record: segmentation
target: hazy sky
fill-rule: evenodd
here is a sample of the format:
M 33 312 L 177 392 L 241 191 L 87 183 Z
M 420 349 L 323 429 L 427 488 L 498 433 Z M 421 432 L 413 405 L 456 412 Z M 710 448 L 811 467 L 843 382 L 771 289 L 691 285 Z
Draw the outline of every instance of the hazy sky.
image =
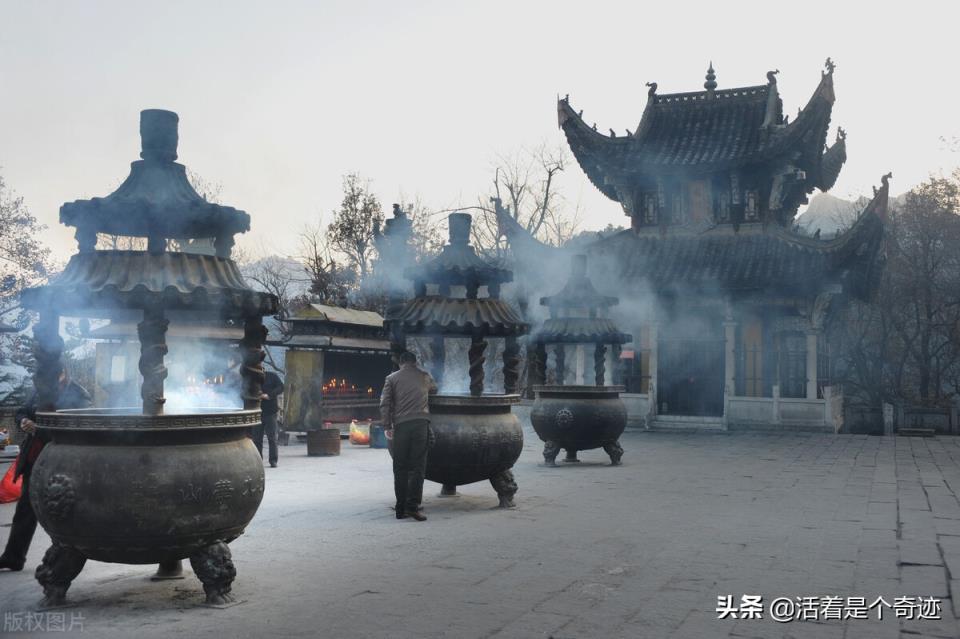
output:
M 290 254 L 301 226 L 339 204 L 341 176 L 354 170 L 371 179 L 387 210 L 402 191 L 437 209 L 473 203 L 490 181 L 494 156 L 526 146 L 561 143 L 554 100 L 564 93 L 602 131 L 636 128 L 645 102 L 647 81 L 658 81 L 660 93 L 700 90 L 708 61 L 713 60 L 720 88 L 765 83 L 765 72 L 777 67 L 785 111 L 793 116 L 816 87 L 827 55 L 837 63 L 832 141 L 837 124 L 847 129 L 849 158 L 833 193 L 844 198 L 868 192 L 884 172 L 894 171 L 893 191 L 904 191 L 934 171 L 960 165 L 960 154 L 939 139 L 959 135 L 958 2 L 855 3 L 851 2 L 577 2 L 178 2 L 61 2 L 0 0 L 0 173 L 50 229 L 45 237 L 62 259 L 76 250 L 71 231 L 57 223 L 62 202 L 106 194 L 121 182 L 139 151 L 138 114 L 142 108 L 167 108 L 180 114 L 180 161 L 210 181 L 222 184 L 222 202 L 250 212 L 253 229 L 241 242 Z M 567 197 L 584 209 L 584 229 L 626 222 L 618 205 L 600 196 L 574 163 L 561 180 Z

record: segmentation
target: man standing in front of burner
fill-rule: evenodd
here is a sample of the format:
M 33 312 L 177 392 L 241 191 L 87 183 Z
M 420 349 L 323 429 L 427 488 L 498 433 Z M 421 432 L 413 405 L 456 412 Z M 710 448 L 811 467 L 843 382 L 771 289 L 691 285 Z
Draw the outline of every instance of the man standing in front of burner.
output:
M 284 391 L 283 381 L 276 373 L 269 371 L 265 373 L 265 379 L 261 389 L 261 406 L 262 420 L 260 425 L 253 427 L 252 434 L 255 445 L 262 458 L 263 437 L 265 433 L 268 441 L 268 458 L 271 469 L 277 467 L 278 459 L 278 450 L 277 445 L 278 427 L 279 397 Z
M 17 411 L 15 418 L 16 424 L 26 436 L 21 445 L 21 451 L 16 462 L 15 478 L 22 475 L 21 494 L 15 510 L 6 547 L 0 558 L 0 568 L 15 571 L 22 570 L 37 524 L 37 518 L 30 503 L 30 473 L 46 442 L 46 436 L 36 428 L 36 392 L 32 397 L 24 407 Z M 91 406 L 91 398 L 88 392 L 78 383 L 70 379 L 66 372 L 62 370 L 58 382 L 58 392 L 55 410 L 87 408 Z
M 400 369 L 386 377 L 380 401 L 380 410 L 384 429 L 392 435 L 392 451 L 397 520 L 409 516 L 418 521 L 425 521 L 426 517 L 421 510 L 422 492 L 427 457 L 429 424 L 429 395 L 437 392 L 437 387 L 431 375 L 417 366 L 416 356 L 407 350 L 400 355 Z

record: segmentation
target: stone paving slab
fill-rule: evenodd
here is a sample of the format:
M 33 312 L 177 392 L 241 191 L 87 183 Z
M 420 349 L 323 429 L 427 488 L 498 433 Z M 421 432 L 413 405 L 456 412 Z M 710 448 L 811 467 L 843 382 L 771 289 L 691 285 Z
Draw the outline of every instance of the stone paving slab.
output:
M 393 518 L 389 456 L 385 451 L 345 446 L 339 458 L 308 458 L 301 443 L 282 448 L 279 469 L 268 469 L 265 501 L 246 534 L 231 544 L 238 573 L 233 592 L 245 603 L 221 610 L 201 607 L 202 589 L 190 571 L 182 581 L 149 582 L 153 567 L 89 563 L 69 592 L 76 605 L 65 612 L 82 615 L 83 637 L 363 637 L 420 638 L 764 637 L 869 638 L 960 637 L 959 610 L 952 600 L 960 585 L 960 441 L 948 438 L 900 438 L 817 434 L 628 432 L 623 438 L 624 467 L 610 468 L 602 451 L 581 452 L 582 464 L 544 468 L 536 435 L 528 430 L 523 455 L 514 470 L 520 487 L 516 510 L 496 510 L 496 496 L 487 483 L 464 487 L 457 498 L 440 499 L 438 485 L 426 484 L 427 523 Z M 774 622 L 764 607 L 764 619 L 717 618 L 718 596 L 762 595 L 766 605 L 775 598 L 820 597 L 941 597 L 941 620 L 867 619 Z M 29 569 L 19 573 L 0 573 L 0 622 L 7 623 L 35 610 L 41 592 Z M 49 540 L 40 531 L 30 553 L 29 566 L 37 565 Z M 0 525 L 9 525 L 14 505 L 0 505 Z M 26 635 L 8 625 L 0 628 L 3 636 Z

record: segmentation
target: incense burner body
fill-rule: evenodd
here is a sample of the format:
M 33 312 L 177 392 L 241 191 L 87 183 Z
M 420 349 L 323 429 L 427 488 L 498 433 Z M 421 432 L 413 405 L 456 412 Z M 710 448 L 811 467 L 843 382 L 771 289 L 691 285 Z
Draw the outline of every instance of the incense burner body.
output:
M 619 456 L 623 452 L 617 443 L 627 424 L 627 411 L 620 397 L 623 386 L 535 386 L 536 398 L 531 411 L 531 422 L 539 437 L 547 444 L 544 455 L 548 464 L 552 464 L 561 448 L 567 451 L 569 461 L 575 461 L 577 451 L 604 448 L 615 464 L 619 462 Z
M 247 433 L 260 421 L 260 410 L 217 410 L 202 414 L 144 415 L 125 409 L 86 409 L 38 414 L 38 427 L 51 438 L 34 465 L 29 496 L 39 521 L 57 545 L 78 551 L 85 559 L 132 564 L 165 563 L 187 558 L 217 543 L 228 543 L 240 535 L 256 513 L 264 493 L 263 463 Z
M 496 395 L 475 397 L 452 395 L 438 395 L 430 398 L 430 444 L 425 477 L 430 480 L 449 486 L 463 485 L 485 480 L 490 480 L 511 469 L 521 454 L 523 445 L 523 432 L 519 420 L 511 411 L 511 406 L 519 401 L 519 395 Z

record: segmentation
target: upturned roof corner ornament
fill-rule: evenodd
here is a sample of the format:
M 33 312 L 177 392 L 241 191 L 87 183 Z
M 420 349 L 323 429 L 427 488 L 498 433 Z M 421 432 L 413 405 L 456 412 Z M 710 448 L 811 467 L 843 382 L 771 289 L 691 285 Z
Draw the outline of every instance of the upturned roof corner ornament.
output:
M 824 75 L 832 75 L 837 65 L 832 61 L 831 57 L 827 57 L 825 63 L 825 68 Z
M 647 82 L 645 86 L 649 87 L 648 93 L 648 97 L 653 98 L 656 94 L 658 86 L 657 82 Z
M 767 72 L 766 76 L 769 84 L 773 85 L 777 84 L 776 75 L 780 73 L 780 69 L 776 69 Z

